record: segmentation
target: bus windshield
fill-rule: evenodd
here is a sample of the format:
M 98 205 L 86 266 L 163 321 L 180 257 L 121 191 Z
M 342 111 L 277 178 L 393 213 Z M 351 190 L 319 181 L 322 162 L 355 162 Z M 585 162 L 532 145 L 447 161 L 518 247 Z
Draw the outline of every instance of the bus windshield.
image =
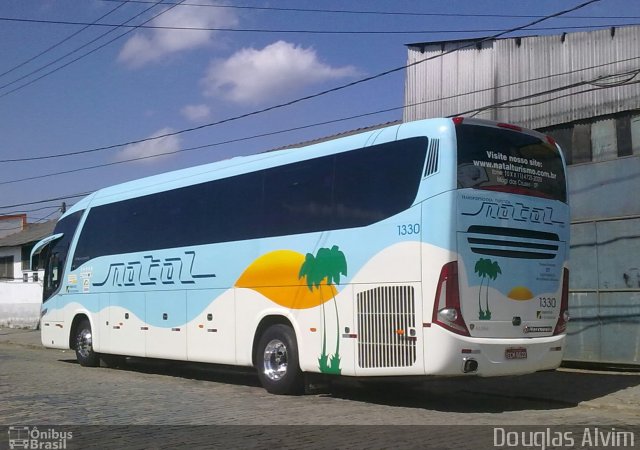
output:
M 63 274 L 64 269 L 70 244 L 81 217 L 84 211 L 78 211 L 60 220 L 55 227 L 54 234 L 62 234 L 61 238 L 54 241 L 43 251 L 42 259 L 44 263 L 45 272 L 43 286 L 43 301 L 47 300 L 51 297 L 58 291 Z
M 567 202 L 566 185 L 562 159 L 558 149 L 538 136 L 505 128 L 462 123 L 456 127 L 458 154 L 458 187 L 492 190 L 540 197 Z

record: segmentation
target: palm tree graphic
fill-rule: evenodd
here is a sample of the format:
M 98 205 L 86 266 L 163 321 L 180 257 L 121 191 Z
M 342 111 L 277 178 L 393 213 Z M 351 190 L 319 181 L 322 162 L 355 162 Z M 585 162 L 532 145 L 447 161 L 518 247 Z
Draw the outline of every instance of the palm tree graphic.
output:
M 495 280 L 500 273 L 501 275 L 501 269 L 498 263 L 489 259 L 480 258 L 475 264 L 474 271 L 482 278 L 478 295 L 479 309 L 479 320 L 491 320 L 491 313 L 488 302 L 489 280 Z M 486 277 L 487 281 L 485 288 L 486 296 L 486 309 L 483 311 L 481 300 L 482 285 Z
M 331 249 L 325 248 L 320 248 L 315 255 L 307 253 L 298 275 L 299 279 L 306 278 L 307 286 L 311 292 L 315 288 L 319 289 L 322 282 L 326 279 L 327 285 L 335 284 L 339 284 L 341 275 L 347 276 L 347 264 L 345 256 L 343 252 L 339 250 L 339 247 L 334 245 Z M 336 349 L 334 354 L 330 358 L 326 351 L 326 319 L 324 301 L 322 303 L 323 328 L 322 335 L 323 343 L 322 348 L 322 352 L 319 358 L 319 368 L 322 373 L 341 374 L 339 350 L 340 340 L 340 329 L 338 311 L 335 296 L 333 298 L 336 316 Z

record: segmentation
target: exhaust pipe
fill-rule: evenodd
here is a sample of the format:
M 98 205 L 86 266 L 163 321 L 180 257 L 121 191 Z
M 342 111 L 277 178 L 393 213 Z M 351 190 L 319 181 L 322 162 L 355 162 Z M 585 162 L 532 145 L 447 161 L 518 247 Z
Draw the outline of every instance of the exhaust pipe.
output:
M 466 373 L 472 373 L 477 372 L 478 368 L 478 363 L 475 359 L 469 358 L 464 358 L 463 361 L 463 372 Z

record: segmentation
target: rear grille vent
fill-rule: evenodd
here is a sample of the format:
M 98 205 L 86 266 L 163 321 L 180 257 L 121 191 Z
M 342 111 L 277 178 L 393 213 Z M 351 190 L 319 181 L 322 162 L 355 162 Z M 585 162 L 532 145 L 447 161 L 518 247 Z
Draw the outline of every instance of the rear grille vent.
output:
M 424 177 L 426 177 L 438 171 L 439 147 L 439 139 L 431 139 L 429 145 L 426 164 L 425 168 Z
M 410 286 L 384 286 L 368 290 L 357 294 L 358 342 L 358 363 L 360 368 L 404 367 L 412 366 L 416 360 L 416 338 L 410 335 L 415 329 L 415 305 L 414 288 Z
M 557 256 L 559 247 L 559 238 L 557 234 L 552 233 L 520 229 L 480 226 L 470 226 L 467 232 L 476 236 L 468 236 L 467 240 L 473 253 L 509 258 L 532 259 L 552 259 Z

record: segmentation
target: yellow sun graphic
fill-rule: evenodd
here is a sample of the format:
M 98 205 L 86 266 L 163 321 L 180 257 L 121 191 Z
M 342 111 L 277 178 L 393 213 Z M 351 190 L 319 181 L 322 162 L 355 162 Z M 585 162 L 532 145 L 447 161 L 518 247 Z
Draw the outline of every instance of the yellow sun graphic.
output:
M 533 293 L 526 287 L 522 286 L 513 287 L 508 294 L 508 298 L 518 301 L 524 301 L 529 300 L 533 298 Z
M 332 299 L 338 293 L 334 285 L 327 285 L 327 280 L 323 280 L 319 288 L 309 289 L 305 281 L 298 278 L 300 268 L 305 260 L 305 256 L 297 252 L 289 250 L 277 250 L 265 254 L 255 260 L 252 264 L 248 266 L 236 282 L 235 286 L 241 288 L 247 288 L 258 292 L 273 302 L 285 307 L 295 309 L 305 309 L 315 307 Z

